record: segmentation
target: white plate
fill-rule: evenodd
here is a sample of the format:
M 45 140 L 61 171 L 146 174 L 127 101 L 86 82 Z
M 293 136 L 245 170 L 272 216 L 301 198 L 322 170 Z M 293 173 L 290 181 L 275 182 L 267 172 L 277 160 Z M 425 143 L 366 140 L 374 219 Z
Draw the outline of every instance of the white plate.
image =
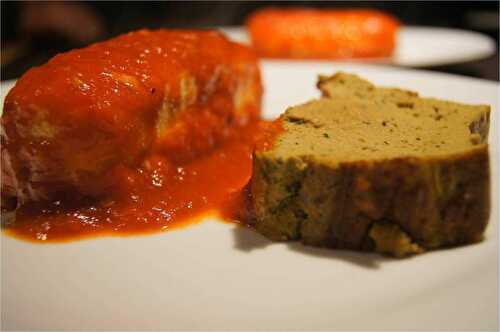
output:
M 427 96 L 433 96 L 471 103 L 492 104 L 491 146 L 494 208 L 484 242 L 475 245 L 433 252 L 403 260 L 389 259 L 378 255 L 310 248 L 295 244 L 274 244 L 248 229 L 211 220 L 179 230 L 154 235 L 125 238 L 104 238 L 54 245 L 36 245 L 1 235 L 1 286 L 2 324 L 4 329 L 51 330 L 164 330 L 260 329 L 281 330 L 345 329 L 360 330 L 412 330 L 431 329 L 435 330 L 498 329 L 498 206 L 499 108 L 497 83 L 463 77 L 369 65 L 289 62 L 263 62 L 263 74 L 266 90 L 264 115 L 273 118 L 289 106 L 319 95 L 314 87 L 317 73 L 329 74 L 339 70 L 357 73 L 379 84 L 399 86 L 416 90 Z
M 399 66 L 416 67 L 421 67 L 445 65 L 453 64 L 486 58 L 492 55 L 496 52 L 496 42 L 491 38 L 486 35 L 470 31 L 454 29 L 433 27 L 407 26 L 403 26 L 398 34 L 396 48 L 394 55 L 389 59 L 365 59 L 359 61 L 368 62 L 384 62 Z M 249 43 L 249 38 L 245 30 L 240 27 L 222 27 L 218 29 L 225 33 L 233 40 L 244 43 Z

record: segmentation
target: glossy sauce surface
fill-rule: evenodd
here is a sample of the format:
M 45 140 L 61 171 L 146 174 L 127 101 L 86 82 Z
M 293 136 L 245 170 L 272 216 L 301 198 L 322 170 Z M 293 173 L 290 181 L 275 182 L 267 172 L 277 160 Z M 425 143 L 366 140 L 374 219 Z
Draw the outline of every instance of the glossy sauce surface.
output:
M 59 242 L 104 235 L 122 236 L 162 231 L 192 222 L 207 214 L 223 214 L 230 218 L 233 212 L 244 206 L 243 191 L 251 176 L 253 150 L 255 146 L 265 146 L 270 140 L 275 125 L 259 121 L 262 90 L 257 57 L 251 49 L 228 40 L 218 32 L 161 29 L 136 31 L 84 48 L 57 55 L 46 64 L 32 69 L 21 77 L 6 98 L 2 118 L 2 209 L 5 195 L 16 210 L 16 220 L 3 226 L 6 232 L 16 237 L 39 242 Z
M 230 41 L 219 33 L 210 31 L 172 30 L 161 29 L 135 31 L 109 40 L 57 55 L 44 65 L 31 69 L 22 76 L 6 97 L 2 118 L 2 166 L 6 158 L 12 166 L 12 173 L 5 177 L 2 170 L 2 193 L 14 195 L 22 202 L 52 199 L 55 195 L 81 193 L 88 196 L 96 196 L 106 192 L 116 184 L 115 168 L 121 165 L 135 167 L 144 161 L 145 156 L 156 153 L 178 161 L 197 158 L 228 138 L 235 129 L 259 118 L 261 87 L 257 57 L 249 48 Z
M 174 162 L 159 154 L 150 155 L 142 166 L 135 169 L 123 168 L 117 171 L 116 176 L 120 178 L 119 185 L 105 199 L 73 201 L 71 197 L 66 201 L 60 200 L 48 203 L 26 205 L 17 211 L 16 221 L 4 229 L 7 234 L 26 240 L 40 243 L 61 242 L 99 236 L 126 236 L 159 232 L 197 222 L 200 218 L 212 214 L 227 220 L 238 219 L 245 215 L 246 187 L 251 177 L 252 169 L 252 156 L 254 149 L 266 149 L 271 145 L 277 133 L 281 132 L 281 121 L 272 122 L 256 121 L 250 123 L 231 135 L 230 139 L 213 150 L 186 162 Z

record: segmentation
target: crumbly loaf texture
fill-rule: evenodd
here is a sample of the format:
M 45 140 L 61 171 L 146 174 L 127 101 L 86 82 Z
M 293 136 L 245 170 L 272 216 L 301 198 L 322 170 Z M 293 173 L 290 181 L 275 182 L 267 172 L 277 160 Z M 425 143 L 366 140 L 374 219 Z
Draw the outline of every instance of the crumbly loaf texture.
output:
M 375 251 L 400 257 L 436 248 L 476 242 L 481 240 L 489 218 L 490 202 L 490 177 L 487 139 L 489 123 L 489 107 L 467 105 L 430 98 L 420 98 L 416 93 L 397 89 L 379 88 L 354 75 L 339 73 L 331 77 L 320 77 L 318 85 L 324 97 L 299 106 L 289 108 L 282 117 L 284 130 L 271 150 L 255 153 L 252 186 L 255 229 L 272 240 L 300 240 L 306 244 L 336 248 Z

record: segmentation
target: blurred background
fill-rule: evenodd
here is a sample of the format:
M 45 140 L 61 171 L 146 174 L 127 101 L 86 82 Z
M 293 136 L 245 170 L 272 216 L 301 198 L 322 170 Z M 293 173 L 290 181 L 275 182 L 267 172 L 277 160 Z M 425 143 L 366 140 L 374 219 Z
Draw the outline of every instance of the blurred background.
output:
M 190 27 L 201 28 L 242 25 L 248 14 L 259 8 L 267 6 L 294 6 L 328 8 L 356 8 L 360 7 L 380 9 L 398 17 L 404 25 L 431 26 L 464 29 L 480 32 L 494 38 L 496 45 L 496 52 L 483 58 L 452 65 L 428 66 L 426 69 L 499 81 L 498 33 L 499 27 L 499 1 L 443 2 L 390 2 L 366 1 L 290 2 L 286 1 L 274 2 L 199 2 L 177 1 L 151 2 L 117 2 L 63 1 L 59 2 L 29 1 L 21 1 L 11 2 L 1 1 L 1 80 L 17 78 L 29 68 L 43 63 L 56 54 L 77 47 L 81 47 L 126 32 L 144 27 L 151 28 L 167 27 L 182 28 Z

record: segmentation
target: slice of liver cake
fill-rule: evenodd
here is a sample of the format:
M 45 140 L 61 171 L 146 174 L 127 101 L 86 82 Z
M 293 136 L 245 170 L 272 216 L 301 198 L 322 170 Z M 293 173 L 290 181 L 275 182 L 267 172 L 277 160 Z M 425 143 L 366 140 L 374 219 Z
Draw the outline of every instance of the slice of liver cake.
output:
M 306 244 L 336 248 L 377 251 L 400 257 L 430 249 L 476 242 L 481 240 L 489 218 L 490 200 L 490 177 L 487 139 L 489 123 L 489 107 L 467 105 L 430 98 L 420 98 L 416 93 L 397 89 L 379 88 L 354 75 L 340 73 L 330 77 L 321 77 L 318 86 L 323 93 L 323 98 L 290 108 L 282 116 L 284 129 L 272 149 L 255 153 L 253 178 L 251 183 L 256 230 L 272 240 L 300 240 Z

